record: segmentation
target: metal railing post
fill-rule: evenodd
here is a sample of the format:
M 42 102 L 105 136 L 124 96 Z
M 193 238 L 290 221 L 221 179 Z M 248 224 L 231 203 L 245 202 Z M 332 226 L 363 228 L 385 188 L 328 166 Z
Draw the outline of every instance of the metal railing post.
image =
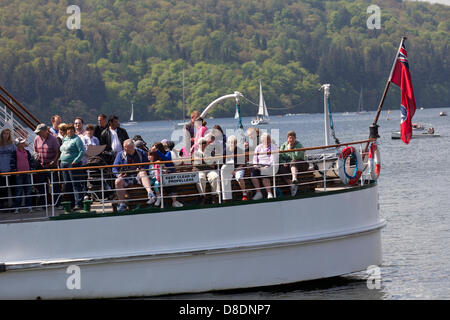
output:
M 361 164 L 364 168 L 364 157 L 362 153 L 362 145 L 360 144 L 359 146 L 361 157 L 363 163 Z M 364 183 L 363 176 L 363 174 L 362 172 L 360 179 L 361 187 Z M 357 170 L 357 166 L 356 165 L 355 171 Z
M 164 206 L 164 201 L 163 184 L 163 173 L 162 166 L 161 164 L 159 168 L 160 174 L 160 189 L 161 203 L 161 207 L 163 210 Z
M 105 213 L 105 208 L 104 187 L 104 177 L 103 168 L 101 168 L 101 195 L 102 209 L 102 213 Z M 94 199 L 94 197 L 91 198 Z
M 325 154 L 322 154 L 323 158 L 323 162 L 324 178 L 324 191 L 326 191 L 326 177 L 327 173 L 326 164 L 326 159 Z
M 273 195 L 275 199 L 277 197 L 276 190 L 276 177 L 275 166 L 273 163 L 272 167 L 272 171 L 273 185 Z
M 220 205 L 222 202 L 222 191 L 221 180 L 222 182 L 221 173 L 220 162 L 218 159 L 217 163 L 218 177 L 218 182 L 217 180 L 218 186 L 218 201 Z
M 43 184 L 44 189 L 45 203 L 45 207 L 46 215 L 48 218 L 48 206 L 47 191 L 47 181 L 45 181 Z M 46 180 L 48 179 L 44 179 Z
M 10 206 L 9 188 L 9 176 L 7 175 L 5 176 L 6 182 L 6 193 L 7 201 L 7 205 Z
M 50 181 L 50 190 L 51 196 L 52 212 L 52 216 L 55 216 L 55 212 L 54 197 L 54 186 L 53 171 L 51 171 L 50 174 L 51 174 Z

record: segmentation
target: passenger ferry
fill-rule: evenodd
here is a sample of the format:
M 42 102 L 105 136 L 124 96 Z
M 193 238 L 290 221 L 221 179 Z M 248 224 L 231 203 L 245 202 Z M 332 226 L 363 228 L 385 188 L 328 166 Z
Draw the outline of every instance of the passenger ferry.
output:
M 57 176 L 63 169 L 46 170 L 51 176 L 51 183 L 44 187 L 45 207 L 34 207 L 31 213 L 16 213 L 0 212 L 0 299 L 61 299 L 137 297 L 277 285 L 337 276 L 364 270 L 382 262 L 381 231 L 386 224 L 379 214 L 377 178 L 380 172 L 380 160 L 376 142 L 377 134 L 366 140 L 298 149 L 306 152 L 309 169 L 298 174 L 298 191 L 293 194 L 290 187 L 275 170 L 269 176 L 274 198 L 242 201 L 240 187 L 233 180 L 233 201 L 223 202 L 220 182 L 228 177 L 222 177 L 220 157 L 210 158 L 217 161 L 218 192 L 207 189 L 207 195 L 218 203 L 196 204 L 200 195 L 196 188 L 199 178 L 189 163 L 177 168 L 177 173 L 167 173 L 160 167 L 162 204 L 159 208 L 146 204 L 147 195 L 140 185 L 127 187 L 129 211 L 116 212 L 115 192 L 109 186 L 114 186 L 114 178 L 109 174 L 113 166 L 92 166 L 73 170 L 85 170 L 87 174 L 88 194 L 92 200 L 86 200 L 82 211 L 71 212 L 69 205 L 63 210 L 57 208 L 58 200 L 67 196 L 56 192 Z M 22 113 L 17 113 L 19 103 L 2 97 L 1 101 L 16 115 L 21 114 L 20 119 L 29 128 L 37 125 Z M 177 197 L 184 207 L 172 207 L 165 188 L 177 185 Z M 30 174 L 33 178 L 37 171 L 2 173 L 7 182 L 15 174 Z M 250 193 L 256 191 L 246 176 L 246 187 Z M 19 126 L 15 119 L 4 121 L 3 125 Z M 335 162 L 336 167 L 325 166 L 325 160 Z M 240 94 L 236 92 L 226 97 L 239 98 Z M 323 164 L 321 171 L 316 165 Z

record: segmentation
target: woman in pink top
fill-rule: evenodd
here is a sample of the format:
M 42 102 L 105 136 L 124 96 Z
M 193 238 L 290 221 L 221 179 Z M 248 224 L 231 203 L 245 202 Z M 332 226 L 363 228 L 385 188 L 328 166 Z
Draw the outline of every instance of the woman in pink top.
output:
M 11 158 L 11 172 L 22 171 L 27 171 L 34 170 L 34 167 L 32 157 L 29 151 L 25 149 L 26 145 L 26 140 L 22 138 L 15 139 L 16 149 L 15 153 L 14 151 Z M 19 207 L 21 207 L 23 196 L 25 196 L 25 206 L 28 207 L 28 212 L 32 212 L 32 197 L 30 197 L 31 193 L 31 183 L 30 174 L 16 174 L 15 189 L 15 206 L 16 208 L 15 213 L 19 213 Z
M 198 149 L 199 145 L 198 143 L 199 139 L 204 137 L 208 132 L 209 131 L 207 127 L 206 126 L 207 122 L 203 120 L 204 119 L 200 117 L 196 119 L 194 123 L 195 129 L 194 144 L 191 149 L 190 152 L 191 154 L 196 150 Z

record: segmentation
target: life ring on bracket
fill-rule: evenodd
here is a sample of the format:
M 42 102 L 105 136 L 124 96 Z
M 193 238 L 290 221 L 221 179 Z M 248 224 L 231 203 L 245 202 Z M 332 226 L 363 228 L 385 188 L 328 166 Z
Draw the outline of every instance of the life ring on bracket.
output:
M 337 164 L 339 176 L 341 180 L 344 184 L 352 185 L 358 182 L 362 174 L 363 168 L 363 163 L 361 155 L 353 146 L 348 146 L 341 151 L 340 155 L 339 153 Z M 347 174 L 346 169 L 346 161 L 348 157 L 354 158 L 356 161 L 355 169 L 353 175 Z
M 381 163 L 380 154 L 376 143 L 371 143 L 369 151 L 368 168 L 371 180 L 377 180 L 380 174 L 381 167 Z

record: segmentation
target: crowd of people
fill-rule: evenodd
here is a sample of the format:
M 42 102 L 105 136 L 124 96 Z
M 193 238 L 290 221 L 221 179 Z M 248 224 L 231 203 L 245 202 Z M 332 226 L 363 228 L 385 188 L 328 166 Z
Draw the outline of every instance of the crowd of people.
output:
M 297 193 L 298 173 L 308 170 L 308 164 L 304 159 L 304 151 L 295 151 L 278 154 L 278 150 L 287 150 L 303 148 L 294 131 L 288 131 L 287 140 L 279 149 L 268 133 L 260 132 L 258 128 L 251 127 L 247 129 L 245 143 L 241 147 L 235 134 L 227 137 L 220 126 L 216 125 L 210 130 L 198 111 L 193 111 L 189 122 L 184 127 L 187 140 L 183 147 L 176 150 L 174 141 L 162 140 L 149 147 L 140 135 L 130 139 L 126 130 L 120 126 L 118 117 L 113 115 L 108 118 L 105 114 L 98 115 L 98 125 L 85 124 L 82 118 L 76 117 L 72 123 L 63 123 L 60 116 L 54 115 L 51 119 L 51 126 L 42 123 L 36 127 L 34 145 L 31 150 L 22 134 L 14 140 L 10 128 L 4 128 L 0 134 L 0 173 L 44 169 L 70 169 L 88 166 L 90 159 L 88 151 L 93 146 L 102 146 L 100 155 L 105 164 L 121 165 L 111 169 L 114 179 L 110 187 L 115 188 L 119 205 L 117 211 L 122 212 L 127 209 L 126 188 L 132 185 L 141 185 L 147 192 L 148 199 L 147 204 L 154 206 L 161 206 L 161 172 L 174 173 L 188 162 L 190 170 L 198 173 L 198 183 L 199 203 L 203 204 L 209 201 L 216 203 L 217 197 L 207 197 L 206 187 L 209 182 L 212 195 L 218 193 L 220 188 L 223 201 L 232 201 L 234 192 L 241 192 L 243 202 L 250 199 L 249 194 L 253 194 L 251 199 L 258 200 L 263 198 L 261 183 L 269 199 L 274 197 L 271 178 L 277 172 L 282 174 L 284 180 L 290 187 L 291 196 Z M 81 170 L 62 170 L 57 174 L 42 170 L 34 174 L 34 184 L 26 173 L 0 177 L 0 209 L 5 207 L 5 200 L 8 195 L 8 187 L 13 186 L 14 203 L 16 213 L 22 207 L 32 210 L 32 185 L 36 184 L 38 197 L 37 209 L 45 206 L 45 186 L 52 186 L 51 192 L 58 194 L 64 193 L 68 195 L 73 210 L 80 210 L 84 199 L 89 197 L 86 184 L 86 169 Z M 182 207 L 183 203 L 177 200 L 177 186 L 163 186 L 164 195 L 171 199 L 173 207 Z M 240 190 L 232 190 L 232 179 L 237 181 Z M 246 178 L 251 181 L 253 193 L 246 185 Z M 61 208 L 61 197 L 57 197 L 56 207 Z M 221 159 L 220 173 L 219 177 L 217 158 Z M 144 164 L 152 161 L 152 165 Z M 138 166 L 130 164 L 142 164 Z

